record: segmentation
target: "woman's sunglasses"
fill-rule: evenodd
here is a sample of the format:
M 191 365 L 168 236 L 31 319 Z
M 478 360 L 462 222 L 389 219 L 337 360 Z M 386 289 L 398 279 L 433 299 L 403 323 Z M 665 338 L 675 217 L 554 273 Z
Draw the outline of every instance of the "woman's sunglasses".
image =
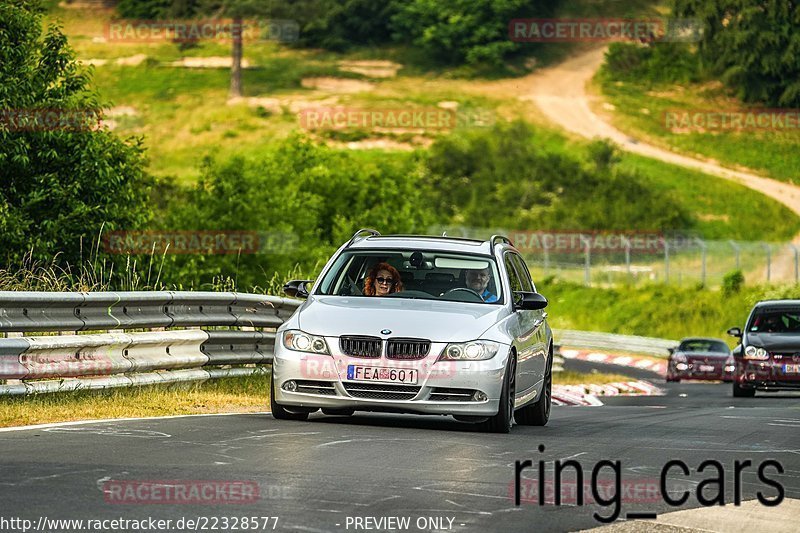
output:
M 382 283 L 393 284 L 394 282 L 393 278 L 389 278 L 377 277 L 376 280 L 377 283 Z

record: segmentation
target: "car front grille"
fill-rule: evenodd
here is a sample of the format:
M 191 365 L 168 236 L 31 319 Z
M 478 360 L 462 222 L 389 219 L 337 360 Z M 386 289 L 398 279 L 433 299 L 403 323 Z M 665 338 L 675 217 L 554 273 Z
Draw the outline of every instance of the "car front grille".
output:
M 386 357 L 390 359 L 398 359 L 407 360 L 422 359 L 426 357 L 430 351 L 431 341 L 424 339 L 402 338 L 394 338 L 388 340 Z
M 380 357 L 381 353 L 381 339 L 376 337 L 362 336 L 342 336 L 340 339 L 340 348 L 342 353 L 346 355 L 355 357 L 376 358 Z
M 344 387 L 351 396 L 359 398 L 387 400 L 409 400 L 414 398 L 419 392 L 422 387 L 416 386 L 395 385 L 387 384 L 377 384 L 361 383 L 345 382 Z
M 472 400 L 475 390 L 468 389 L 446 388 L 437 387 L 432 390 L 428 401 L 454 401 L 467 402 Z
M 336 395 L 334 384 L 331 382 L 305 380 L 296 380 L 297 388 L 296 392 L 302 393 L 324 395 Z

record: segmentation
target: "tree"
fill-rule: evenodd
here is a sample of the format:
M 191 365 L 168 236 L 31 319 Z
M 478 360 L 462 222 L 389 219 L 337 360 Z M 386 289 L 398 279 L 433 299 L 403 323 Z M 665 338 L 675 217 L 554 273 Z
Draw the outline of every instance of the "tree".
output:
M 676 17 L 699 18 L 703 24 L 703 35 L 699 45 L 699 54 L 714 73 L 720 75 L 724 83 L 735 89 L 743 100 L 750 102 L 761 102 L 771 105 L 792 107 L 800 105 L 800 3 L 796 0 L 718 0 L 714 2 L 703 0 L 676 0 L 674 11 Z
M 102 108 L 96 92 L 90 88 L 91 75 L 79 65 L 60 28 L 52 25 L 43 36 L 42 27 L 43 10 L 39 0 L 6 0 L 0 4 L 0 151 L 0 249 L 7 264 L 18 263 L 29 251 L 35 260 L 52 261 L 56 256 L 65 262 L 79 262 L 82 241 L 87 248 L 102 230 L 132 229 L 145 223 L 150 215 L 147 199 L 150 179 L 145 172 L 145 158 L 139 140 L 124 141 L 99 124 Z M 56 117 L 59 121 L 45 120 L 43 116 Z
M 232 18 L 232 60 L 230 84 L 230 97 L 242 96 L 242 69 L 241 65 L 243 54 L 243 21 L 248 17 L 264 16 L 269 14 L 269 8 L 268 3 L 261 0 L 201 0 L 200 13 L 209 14 L 215 18 Z

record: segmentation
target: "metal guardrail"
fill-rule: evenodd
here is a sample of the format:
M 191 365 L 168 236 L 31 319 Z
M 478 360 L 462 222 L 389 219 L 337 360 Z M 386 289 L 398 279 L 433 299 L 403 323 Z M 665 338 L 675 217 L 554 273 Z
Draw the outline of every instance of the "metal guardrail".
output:
M 554 331 L 555 341 L 557 345 L 579 348 L 618 350 L 663 357 L 669 356 L 668 349 L 678 345 L 679 341 L 648 337 L 594 332 L 559 329 Z
M 53 292 L 0 292 L 0 332 L 10 335 L 0 339 L 0 380 L 14 380 L 0 385 L 0 396 L 83 389 L 89 389 L 184 381 L 201 381 L 214 378 L 263 372 L 263 367 L 252 366 L 271 362 L 275 336 L 274 330 L 296 310 L 301 301 L 271 296 L 226 292 L 161 291 L 157 292 L 109 292 L 87 293 Z M 55 333 L 49 335 L 27 336 L 31 331 Z M 236 366 L 232 368 L 215 368 L 220 366 Z M 229 329 L 201 329 L 215 327 Z

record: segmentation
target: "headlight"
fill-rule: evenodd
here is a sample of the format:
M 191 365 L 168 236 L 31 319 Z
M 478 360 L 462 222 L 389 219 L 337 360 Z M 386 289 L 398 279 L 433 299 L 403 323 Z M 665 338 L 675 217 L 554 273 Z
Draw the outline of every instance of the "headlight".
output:
M 451 343 L 447 345 L 440 356 L 440 360 L 484 360 L 489 359 L 495 356 L 499 348 L 499 344 L 489 341 L 477 340 L 464 343 Z
M 761 360 L 769 358 L 769 353 L 763 348 L 758 348 L 751 345 L 746 347 L 744 351 L 744 355 L 745 359 L 761 359 Z
M 330 354 L 325 338 L 308 334 L 299 330 L 288 330 L 283 332 L 283 343 L 286 348 L 291 350 L 324 354 Z

